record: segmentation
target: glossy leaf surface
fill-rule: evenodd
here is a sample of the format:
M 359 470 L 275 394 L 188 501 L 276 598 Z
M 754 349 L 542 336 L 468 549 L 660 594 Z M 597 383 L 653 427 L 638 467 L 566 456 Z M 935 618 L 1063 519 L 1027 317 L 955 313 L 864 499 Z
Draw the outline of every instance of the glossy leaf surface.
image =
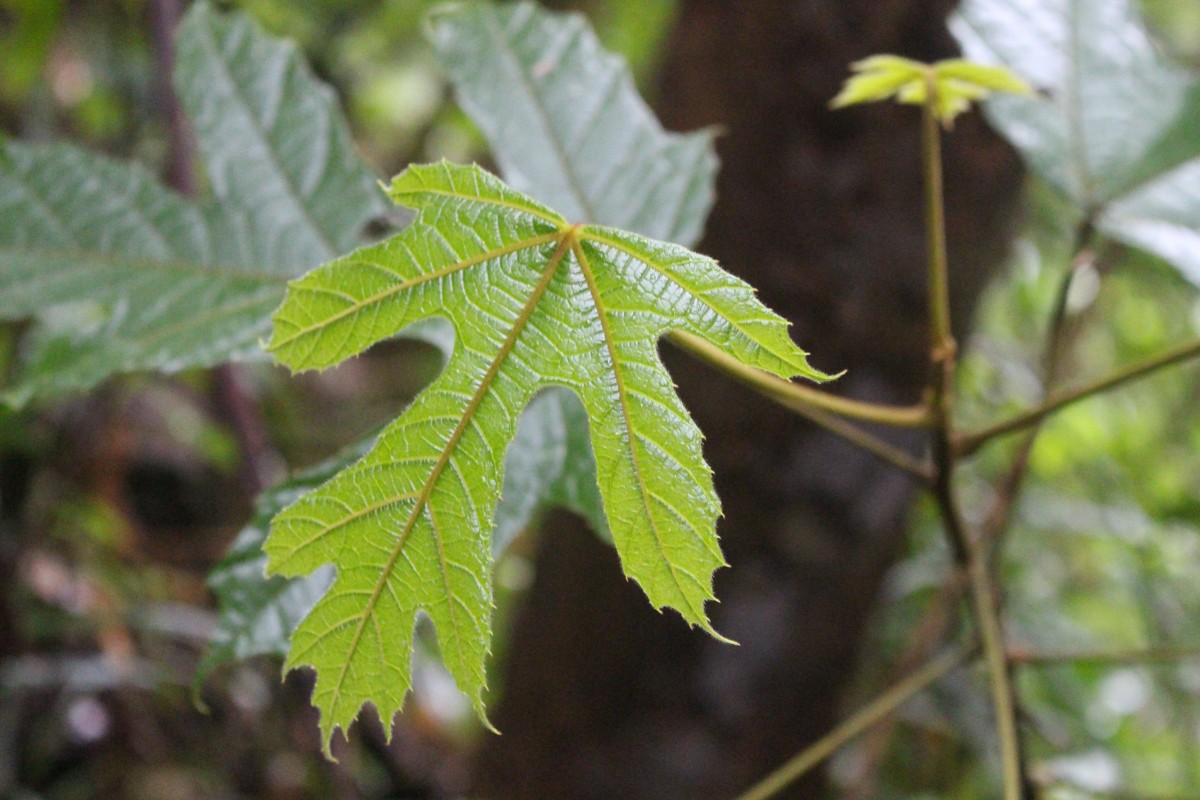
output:
M 268 349 L 296 370 L 330 367 L 425 317 L 446 316 L 457 331 L 454 352 L 443 374 L 384 432 L 369 455 L 278 515 L 266 546 L 271 571 L 286 575 L 306 574 L 334 561 L 338 579 L 295 633 L 287 666 L 312 665 L 319 672 L 314 696 L 327 742 L 336 728 L 346 729 L 368 701 L 387 719 L 400 709 L 409 686 L 412 633 L 417 611 L 427 612 L 436 625 L 444 662 L 483 716 L 484 664 L 490 641 L 491 560 L 488 542 L 503 475 L 503 457 L 522 410 L 541 388 L 563 385 L 579 396 L 587 413 L 600 491 L 609 527 L 626 573 L 640 584 L 655 607 L 669 606 L 711 633 L 704 605 L 712 597 L 711 574 L 724 563 L 714 535 L 719 506 L 700 447 L 701 435 L 681 404 L 656 352 L 659 337 L 678 329 L 704 338 L 745 363 L 785 377 L 823 378 L 788 337 L 786 323 L 757 302 L 749 286 L 687 249 L 611 228 L 574 224 L 480 169 L 443 164 L 409 168 L 394 180 L 390 194 L 396 202 L 419 210 L 416 219 L 403 233 L 317 269 L 290 285 Z

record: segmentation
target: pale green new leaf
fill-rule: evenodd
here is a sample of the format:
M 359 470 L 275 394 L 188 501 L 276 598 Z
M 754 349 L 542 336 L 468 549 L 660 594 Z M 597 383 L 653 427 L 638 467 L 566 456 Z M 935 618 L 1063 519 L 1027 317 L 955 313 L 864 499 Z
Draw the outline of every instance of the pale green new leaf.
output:
M 0 318 L 62 319 L 68 324 L 46 327 L 36 338 L 9 400 L 87 388 L 114 373 L 136 370 L 167 371 L 263 357 L 257 343 L 269 332 L 269 313 L 281 301 L 286 280 L 357 245 L 364 223 L 387 208 L 369 170 L 358 159 L 329 89 L 319 84 L 290 46 L 268 37 L 243 17 L 216 14 L 207 3 L 196 3 L 179 30 L 176 83 L 205 162 L 211 195 L 191 203 L 160 186 L 145 170 L 66 146 L 6 143 L 0 165 Z M 71 315 L 55 314 L 54 305 L 76 303 Z
M 955 118 L 969 109 L 972 104 L 994 91 L 1028 95 L 1032 91 L 1023 80 L 1005 69 L 977 64 L 960 59 L 945 60 L 929 65 L 899 56 L 884 54 L 863 59 L 851 65 L 854 75 L 845 82 L 843 88 L 829 104 L 834 109 L 893 98 L 902 104 L 925 105 L 931 81 L 936 95 L 936 117 L 948 128 Z
M 414 616 L 423 609 L 436 625 L 444 663 L 482 716 L 492 597 L 489 540 L 503 473 L 503 457 L 522 409 L 542 387 L 563 386 L 577 394 L 586 410 L 603 506 L 625 573 L 641 585 L 654 607 L 674 607 L 691 623 L 711 631 L 704 606 L 712 597 L 711 573 L 724 563 L 714 534 L 719 508 L 697 431 L 657 356 L 658 339 L 672 329 L 700 336 L 742 361 L 781 376 L 823 378 L 788 337 L 786 323 L 757 302 L 751 289 L 709 260 L 680 247 L 610 228 L 572 224 L 478 168 L 443 164 L 410 168 L 395 179 L 390 192 L 396 202 L 418 209 L 415 221 L 398 236 L 339 259 L 290 284 L 268 348 L 293 369 L 323 368 L 348 358 L 413 322 L 432 316 L 448 317 L 456 332 L 455 352 L 442 375 L 384 432 L 369 455 L 278 515 L 266 546 L 271 571 L 286 575 L 307 574 L 333 561 L 339 571 L 333 586 L 296 630 L 286 666 L 312 665 L 318 674 L 314 697 L 327 743 L 336 728 L 346 729 L 368 701 L 388 720 L 401 708 L 409 683 Z
M 447 6 L 430 17 L 430 35 L 439 59 L 454 83 L 460 104 L 486 136 L 507 183 L 549 205 L 573 221 L 608 225 L 691 246 L 698 240 L 714 198 L 713 181 L 717 166 L 710 131 L 682 134 L 666 133 L 637 92 L 624 61 L 604 50 L 582 15 L 547 12 L 530 3 L 499 4 L 471 2 Z

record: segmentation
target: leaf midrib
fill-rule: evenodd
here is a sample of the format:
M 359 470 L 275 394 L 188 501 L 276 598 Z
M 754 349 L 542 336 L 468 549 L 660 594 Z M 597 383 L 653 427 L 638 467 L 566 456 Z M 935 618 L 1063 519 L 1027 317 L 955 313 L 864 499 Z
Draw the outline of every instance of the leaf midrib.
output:
M 368 601 L 362 612 L 332 693 L 332 708 L 336 708 L 350 664 L 357 650 L 368 620 L 374 618 L 374 610 L 396 564 L 422 512 L 428 509 L 430 522 L 437 543 L 441 576 L 447 598 L 452 598 L 445 553 L 429 501 L 434 487 L 451 459 L 454 451 L 532 314 L 571 245 L 577 240 L 578 225 L 552 234 L 549 238 L 558 238 L 559 243 L 528 300 L 514 321 L 513 325 L 463 413 L 459 421 L 418 493 L 414 504 Z M 448 602 L 452 633 L 457 642 L 459 635 L 453 602 Z
M 642 473 L 638 455 L 638 445 L 628 400 L 626 384 L 621 373 L 620 360 L 616 351 L 615 342 L 596 280 L 588 258 L 576 238 L 572 243 L 572 248 L 588 287 L 596 314 L 601 327 L 612 370 L 625 427 L 630 460 L 642 499 L 641 505 L 663 560 L 667 565 L 676 588 L 685 601 L 696 620 L 705 620 L 703 608 L 698 609 L 689 593 L 684 589 L 673 560 L 668 556 L 663 539 L 651 509 L 649 491 Z
M 489 250 L 466 259 L 461 259 L 443 268 L 407 279 L 354 303 L 339 311 L 307 326 L 300 327 L 284 338 L 271 342 L 267 348 L 268 352 L 276 352 L 302 337 L 323 329 L 403 291 L 422 284 L 518 251 L 548 243 L 564 235 L 561 230 L 524 239 L 514 243 Z M 353 253 L 347 259 L 354 259 Z
M 269 143 L 267 133 L 252 112 L 249 103 L 229 70 L 229 65 L 223 57 L 216 41 L 216 35 L 210 23 L 203 26 L 203 35 L 196 38 L 201 42 L 201 46 L 217 65 L 217 73 L 226 85 L 227 90 L 248 121 L 250 129 L 258 134 L 257 149 L 264 155 L 263 160 L 271 166 L 274 173 L 285 189 L 284 196 L 288 198 L 307 226 L 325 250 L 324 259 L 336 257 L 340 249 L 320 227 L 303 201 L 303 196 L 276 156 L 274 148 Z M 295 69 L 294 64 L 287 64 L 285 73 Z M 227 203 L 229 198 L 221 198 Z

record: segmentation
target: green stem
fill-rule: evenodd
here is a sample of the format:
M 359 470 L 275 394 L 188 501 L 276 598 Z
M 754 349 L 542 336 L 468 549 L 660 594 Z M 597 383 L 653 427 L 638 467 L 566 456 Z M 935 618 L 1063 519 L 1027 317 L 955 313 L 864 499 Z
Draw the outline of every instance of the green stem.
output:
M 926 95 L 922 118 L 922 158 L 924 171 L 932 368 L 933 458 L 936 470 L 933 492 L 945 530 L 959 565 L 966 571 L 971 591 L 971 605 L 989 677 L 1002 765 L 1004 800 L 1021 800 L 1025 782 L 1013 687 L 1005 651 L 995 588 L 986 562 L 973 539 L 959 507 L 954 482 L 957 455 L 953 419 L 956 348 L 951 326 L 940 129 L 937 111 L 938 87 L 933 67 L 926 71 Z
M 1169 662 L 1200 658 L 1200 647 L 1153 647 L 1143 649 L 1083 652 L 1010 652 L 1007 657 L 1010 663 L 1018 666 L 1041 667 L 1081 664 L 1108 665 L 1124 665 Z
M 784 380 L 761 370 L 746 365 L 700 337 L 681 331 L 673 331 L 669 335 L 670 340 L 690 353 L 785 407 L 800 413 L 815 409 L 852 419 L 903 428 L 922 428 L 928 426 L 930 417 L 928 409 L 924 404 L 902 407 L 870 403 L 842 397 Z
M 956 449 L 960 457 L 971 455 L 983 445 L 992 439 L 1028 428 L 1038 423 L 1044 418 L 1070 405 L 1137 379 L 1163 368 L 1200 356 L 1200 340 L 1194 340 L 1172 348 L 1157 356 L 1121 369 L 1110 375 L 1069 391 L 1056 393 L 1038 406 L 980 430 L 960 435 Z
M 936 74 L 930 66 L 926 74 L 926 101 L 923 107 L 922 151 L 925 191 L 925 219 L 928 253 L 928 266 L 927 281 L 932 343 L 935 363 L 939 363 L 953 354 L 954 344 L 951 328 L 947 249 L 945 227 L 944 194 L 940 128 L 936 105 L 938 93 Z
M 910 676 L 901 681 L 844 721 L 816 742 L 792 758 L 761 781 L 738 796 L 735 800 L 764 800 L 773 796 L 818 765 L 848 742 L 893 712 L 909 699 L 966 660 L 967 654 L 960 650 L 952 650 L 940 656 Z

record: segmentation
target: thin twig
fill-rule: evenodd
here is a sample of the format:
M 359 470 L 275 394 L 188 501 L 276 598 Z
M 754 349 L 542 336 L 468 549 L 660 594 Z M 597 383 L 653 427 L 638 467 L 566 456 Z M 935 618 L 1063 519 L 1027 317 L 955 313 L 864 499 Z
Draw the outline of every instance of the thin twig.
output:
M 914 457 L 904 450 L 895 446 L 855 425 L 830 414 L 814 409 L 791 409 L 828 431 L 839 436 L 896 468 L 907 473 L 926 485 L 932 485 L 934 474 L 931 464 Z
M 1140 649 L 1108 651 L 1052 652 L 1010 651 L 1007 656 L 1010 663 L 1021 666 L 1038 667 L 1050 667 L 1079 664 L 1102 665 L 1122 665 L 1177 662 L 1176 661 L 1200 658 L 1200 646 L 1165 646 Z
M 898 683 L 840 724 L 812 745 L 792 758 L 761 781 L 738 796 L 735 800 L 764 800 L 773 796 L 814 768 L 851 740 L 893 712 L 911 698 L 967 659 L 968 654 L 961 650 L 952 650 L 943 654 L 910 676 Z
M 1123 368 L 1105 377 L 1068 391 L 1056 393 L 1038 406 L 1016 415 L 1011 418 L 976 431 L 963 434 L 958 438 L 956 450 L 958 456 L 963 457 L 971 455 L 987 442 L 995 438 L 1022 430 L 1040 422 L 1044 418 L 1070 405 L 1146 376 L 1163 368 L 1200 356 L 1200 340 L 1193 340 L 1177 346 L 1149 359 Z
M 888 684 L 899 679 L 895 676 L 907 674 L 929 658 L 931 653 L 946 641 L 951 625 L 958 618 L 954 612 L 966 586 L 965 575 L 956 568 L 940 586 L 937 595 L 928 603 L 910 633 L 903 651 L 892 670 L 892 677 Z M 889 717 L 873 728 L 860 747 L 862 765 L 853 784 L 846 788 L 845 797 L 850 800 L 877 797 L 879 768 L 896 724 L 895 717 Z

